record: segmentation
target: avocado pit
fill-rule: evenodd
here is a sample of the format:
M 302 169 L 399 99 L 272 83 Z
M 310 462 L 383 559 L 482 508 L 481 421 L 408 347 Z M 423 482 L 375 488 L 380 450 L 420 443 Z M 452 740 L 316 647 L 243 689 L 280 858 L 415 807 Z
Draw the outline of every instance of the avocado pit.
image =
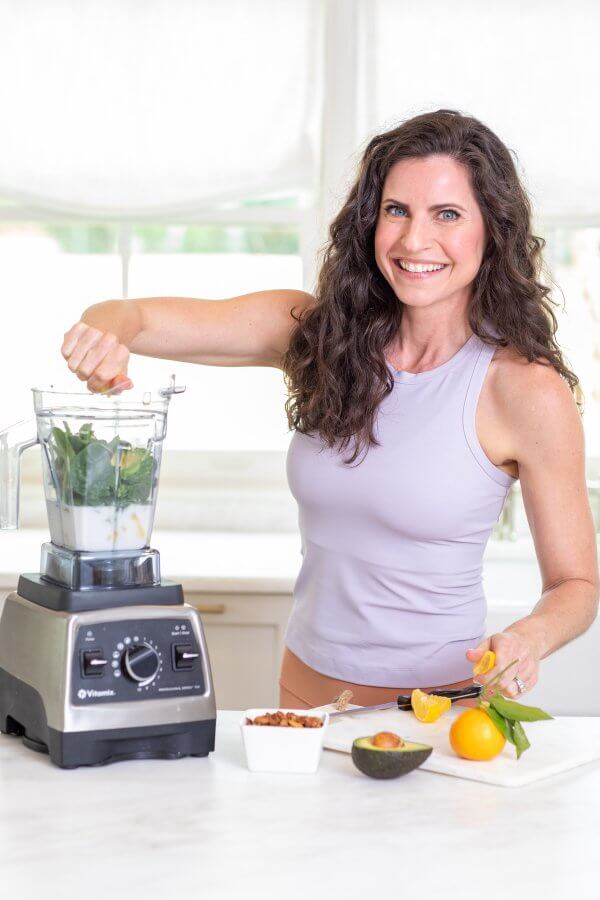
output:
M 395 749 L 404 745 L 403 739 L 394 733 L 388 732 L 379 732 L 372 737 L 372 744 L 379 749 Z

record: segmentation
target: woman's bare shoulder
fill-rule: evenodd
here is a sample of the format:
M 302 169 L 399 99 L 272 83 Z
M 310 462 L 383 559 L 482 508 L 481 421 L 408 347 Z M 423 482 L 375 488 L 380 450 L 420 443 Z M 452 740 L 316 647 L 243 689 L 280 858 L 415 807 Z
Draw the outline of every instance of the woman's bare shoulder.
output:
M 560 374 L 546 358 L 540 356 L 533 360 L 529 360 L 513 346 L 496 347 L 490 367 L 497 375 L 498 387 L 508 389 L 517 382 L 520 388 L 527 384 L 543 386 L 545 384 L 556 384 L 564 381 Z
M 544 426 L 546 416 L 555 416 L 571 419 L 573 415 L 578 416 L 575 399 L 568 383 L 547 359 L 540 357 L 531 361 L 512 347 L 496 348 L 490 367 L 490 389 L 498 408 L 513 425 L 523 424 L 530 428 L 535 421 Z

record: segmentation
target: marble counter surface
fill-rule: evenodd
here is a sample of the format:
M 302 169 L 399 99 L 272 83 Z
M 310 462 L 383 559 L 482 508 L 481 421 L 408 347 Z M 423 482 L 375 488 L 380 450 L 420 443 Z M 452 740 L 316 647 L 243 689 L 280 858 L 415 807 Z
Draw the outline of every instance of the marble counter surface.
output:
M 153 531 L 151 545 L 160 551 L 162 577 L 181 582 L 186 590 L 246 592 L 291 593 L 301 563 L 300 540 L 297 534 L 183 531 Z M 18 572 L 39 570 L 40 545 L 49 539 L 49 533 L 40 528 L 0 533 L 0 588 L 13 586 Z
M 157 530 L 152 535 L 152 545 L 160 551 L 163 577 L 181 582 L 186 590 L 244 593 L 291 593 L 302 562 L 299 533 L 175 531 Z M 0 532 L 0 590 L 14 589 L 18 573 L 39 570 L 40 545 L 49 539 L 48 531 L 40 529 Z M 489 541 L 484 558 L 484 578 L 486 566 L 490 573 L 491 590 L 489 601 L 495 603 L 494 583 L 499 584 L 495 571 L 505 563 L 513 563 L 525 595 L 529 599 L 538 593 L 539 577 L 532 541 L 528 539 L 515 542 Z M 515 597 L 513 586 L 500 590 L 504 597 Z
M 48 759 L 24 748 L 19 739 L 0 735 L 0 865 L 2 897 L 119 900 L 135 895 L 148 900 L 178 898 L 289 900 L 338 896 L 345 900 L 381 896 L 453 900 L 476 894 L 490 900 L 525 897 L 558 900 L 575 896 L 582 900 L 597 896 L 597 838 L 600 831 L 600 761 L 522 788 L 502 788 L 422 771 L 386 783 L 368 779 L 355 770 L 348 755 L 326 751 L 315 775 L 255 775 L 246 769 L 239 727 L 240 712 L 219 713 L 216 751 L 206 759 L 126 762 L 98 768 L 64 771 L 52 766 Z

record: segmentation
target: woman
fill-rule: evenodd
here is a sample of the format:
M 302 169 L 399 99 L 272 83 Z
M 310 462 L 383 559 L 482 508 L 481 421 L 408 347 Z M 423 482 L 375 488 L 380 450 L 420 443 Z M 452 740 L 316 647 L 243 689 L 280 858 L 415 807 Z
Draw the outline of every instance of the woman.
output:
M 288 482 L 298 502 L 303 557 L 280 675 L 281 706 L 309 707 L 327 703 L 348 687 L 358 704 L 382 703 L 414 688 L 458 688 L 472 684 L 472 667 L 489 648 L 496 652 L 496 666 L 477 680 L 484 685 L 515 658 L 498 687 L 509 698 L 529 691 L 537 682 L 540 660 L 589 628 L 598 609 L 598 570 L 594 529 L 585 483 L 583 429 L 574 396 L 579 380 L 567 367 L 554 338 L 556 324 L 548 289 L 538 281 L 543 241 L 531 234 L 529 204 L 506 146 L 480 121 L 446 109 L 412 118 L 369 142 L 347 200 L 332 225 L 315 296 L 293 291 L 265 291 L 217 302 L 169 298 L 107 302 L 92 306 L 66 335 L 62 350 L 71 370 L 97 392 L 126 372 L 130 352 L 213 365 L 268 365 L 283 368 L 289 393 L 286 409 L 293 435 L 288 454 Z M 542 576 L 543 594 L 532 613 L 498 634 L 484 636 L 485 600 L 481 582 L 482 555 L 509 488 L 519 478 Z

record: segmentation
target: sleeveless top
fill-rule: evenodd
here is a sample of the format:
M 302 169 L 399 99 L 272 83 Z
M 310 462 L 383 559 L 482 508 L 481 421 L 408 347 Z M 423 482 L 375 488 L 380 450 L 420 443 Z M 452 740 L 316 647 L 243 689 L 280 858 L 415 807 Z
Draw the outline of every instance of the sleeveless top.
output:
M 327 447 L 316 434 L 293 433 L 286 460 L 288 484 L 298 504 L 302 563 L 294 588 L 294 604 L 286 635 L 286 646 L 306 664 L 325 675 L 354 683 L 381 687 L 432 686 L 470 679 L 473 668 L 464 653 L 485 637 L 486 605 L 482 581 L 482 558 L 491 530 L 499 518 L 508 490 L 516 479 L 495 466 L 485 454 L 476 436 L 475 413 L 482 385 L 495 349 L 473 334 L 452 358 L 434 369 L 418 373 L 399 371 L 387 364 L 394 377 L 393 391 L 380 403 L 373 430 L 381 446 L 372 446 L 348 467 L 342 461 L 349 456 L 352 444 L 342 453 Z

